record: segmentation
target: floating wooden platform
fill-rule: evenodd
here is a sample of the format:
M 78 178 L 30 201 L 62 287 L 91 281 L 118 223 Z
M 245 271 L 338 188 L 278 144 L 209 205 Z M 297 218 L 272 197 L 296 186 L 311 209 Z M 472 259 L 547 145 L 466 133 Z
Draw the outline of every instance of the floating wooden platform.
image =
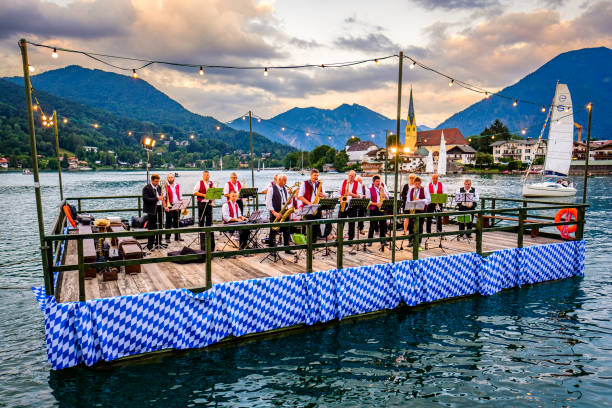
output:
M 122 266 L 118 280 L 105 282 L 99 272 L 97 278 L 85 280 L 86 300 L 180 288 L 202 287 L 206 285 L 205 263 L 180 264 L 165 262 L 161 263 L 142 265 L 140 274 L 126 274 Z M 306 268 L 305 251 L 300 254 L 297 264 L 294 256 L 280 251 L 279 255 L 283 261 L 272 262 L 269 258 L 264 260 L 268 254 L 259 254 L 247 257 L 239 256 L 232 258 L 214 258 L 213 263 L 213 284 L 224 282 L 294 274 L 305 272 Z M 475 239 L 470 242 L 465 240 L 457 241 L 453 235 L 442 241 L 442 248 L 439 248 L 440 239 L 436 237 L 422 242 L 419 258 L 471 252 L 475 252 Z M 381 253 L 379 243 L 375 243 L 365 252 L 359 249 L 356 254 L 349 254 L 349 246 L 344 246 L 344 268 L 391 262 L 391 252 L 388 247 Z M 78 301 L 78 271 L 60 272 L 56 299 L 60 302 Z M 495 231 L 483 234 L 483 251 L 488 252 L 500 249 L 515 248 L 517 243 L 517 233 Z M 336 260 L 335 251 L 326 256 L 323 249 L 316 251 L 313 257 L 313 271 L 322 271 L 336 268 Z M 164 256 L 167 251 L 179 250 L 194 239 L 192 235 L 184 234 L 184 242 L 172 241 L 168 249 L 163 251 L 154 251 L 150 256 Z M 524 237 L 524 246 L 531 246 L 559 242 L 559 240 L 541 237 L 530 237 L 527 233 Z M 77 264 L 76 241 L 71 239 L 67 244 L 65 264 Z M 406 239 L 403 243 L 403 250 L 396 251 L 396 261 L 408 260 L 412 259 L 412 251 Z M 456 225 L 444 225 L 444 231 L 458 230 Z M 217 248 L 223 247 L 224 241 L 217 233 Z M 260 239 L 266 236 L 268 230 L 264 230 L 259 234 Z M 224 250 L 231 250 L 232 246 L 228 244 Z M 197 242 L 191 246 L 197 248 Z

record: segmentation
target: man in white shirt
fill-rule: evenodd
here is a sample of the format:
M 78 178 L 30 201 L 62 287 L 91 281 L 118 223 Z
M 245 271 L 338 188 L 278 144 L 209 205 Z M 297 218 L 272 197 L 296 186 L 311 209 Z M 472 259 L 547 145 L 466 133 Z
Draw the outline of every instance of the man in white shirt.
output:
M 356 181 L 356 173 L 353 169 L 348 172 L 348 178 L 342 182 L 339 188 L 340 202 L 341 203 L 340 210 L 342 209 L 342 197 L 346 197 L 347 202 L 346 202 L 344 211 L 339 211 L 339 218 L 355 218 L 357 215 L 355 209 L 349 209 L 350 200 L 353 198 L 361 198 L 362 188 L 361 184 Z M 355 222 L 349 222 L 348 239 L 353 241 L 355 234 Z
M 310 173 L 310 179 L 303 182 L 298 193 L 298 199 L 301 203 L 300 208 L 306 205 L 312 205 L 316 197 L 325 198 L 326 194 L 322 191 L 319 193 L 317 192 L 322 182 L 318 180 L 319 172 L 317 169 L 312 169 Z M 319 236 L 321 236 L 320 226 L 318 225 L 312 228 L 312 241 L 316 242 Z M 317 211 L 316 215 L 309 215 L 304 217 L 304 219 L 321 219 L 321 211 Z
M 198 204 L 198 226 L 202 227 L 205 226 L 211 226 L 213 221 L 213 212 L 214 200 L 209 200 L 205 198 L 209 188 L 213 188 L 213 184 L 210 180 L 210 173 L 205 169 L 202 174 L 202 178 L 194 185 L 193 193 L 196 197 Z M 200 233 L 200 249 L 205 251 L 205 233 Z M 212 237 L 211 246 L 213 252 L 215 249 L 215 244 L 214 233 L 211 232 Z
M 229 200 L 229 196 L 231 192 L 236 192 L 238 197 L 240 196 L 240 190 L 243 188 L 235 172 L 232 172 L 230 176 L 230 180 L 225 184 L 223 192 L 224 196 Z M 240 197 L 237 201 L 238 205 L 240 208 L 241 212 L 244 212 L 243 201 Z
M 282 215 L 280 212 L 283 207 L 289 198 L 289 193 L 286 184 L 287 180 L 287 176 L 283 174 L 279 174 L 276 178 L 276 182 L 271 184 L 267 189 L 266 198 L 266 207 L 269 212 L 270 210 L 270 222 L 274 222 L 275 219 L 280 219 Z M 281 230 L 283 237 L 283 246 L 290 246 L 290 232 L 288 227 L 284 227 L 279 229 Z M 271 227 L 268 242 L 268 246 L 272 247 L 276 246 L 276 238 L 278 231 Z M 287 205 L 286 210 L 287 211 L 292 207 L 291 203 Z M 287 250 L 286 253 L 293 254 L 292 251 Z
M 242 216 L 242 212 L 237 202 L 238 197 L 238 193 L 234 191 L 229 194 L 229 201 L 227 201 L 223 204 L 222 211 L 223 223 L 238 223 L 243 222 L 248 220 L 246 217 Z M 240 244 L 239 249 L 245 249 L 247 245 L 250 232 L 250 229 L 241 229 L 239 234 L 240 238 L 239 240 Z
M 381 208 L 383 200 L 387 198 L 387 194 L 381 184 L 381 180 L 379 175 L 375 175 L 373 178 L 373 183 L 370 188 L 366 190 L 366 196 L 370 199 L 371 203 L 369 207 L 370 211 L 370 216 L 380 216 L 385 215 Z M 379 236 L 381 238 L 386 237 L 387 228 L 387 224 L 385 220 L 381 220 L 379 221 L 371 221 L 368 234 L 368 238 L 373 238 L 375 230 L 378 226 Z M 381 243 L 381 251 L 384 250 L 384 243 Z M 370 242 L 367 246 L 371 246 Z
M 409 190 L 408 197 L 408 202 L 418 202 L 414 210 L 410 209 L 410 213 L 425 213 L 427 207 L 431 200 L 428 189 L 421 187 L 422 180 L 417 176 L 414 180 L 414 186 Z M 410 234 L 414 234 L 414 218 L 410 218 L 409 221 L 408 230 Z M 424 218 L 420 216 L 418 227 L 418 233 L 422 235 L 423 229 Z M 420 236 L 419 238 L 419 244 L 421 241 Z
M 466 179 L 464 182 L 464 186 L 458 189 L 456 195 L 458 211 L 471 211 L 475 210 L 479 199 L 478 191 L 473 187 L 470 179 Z M 459 223 L 459 231 L 469 230 L 473 228 L 473 214 L 465 217 L 470 221 Z M 469 239 L 472 237 L 470 232 L 467 234 L 459 234 L 458 239 L 464 236 Z
M 165 227 L 166 229 L 177 228 L 179 227 L 180 210 L 171 210 L 173 205 L 180 202 L 182 198 L 179 184 L 175 182 L 175 177 L 173 173 L 169 173 L 167 176 L 166 188 L 164 192 L 165 198 L 165 204 L 166 218 Z M 180 236 L 180 234 L 175 234 L 175 241 L 184 241 Z M 168 244 L 170 241 L 170 234 L 165 234 L 165 240 Z
M 432 173 L 432 181 L 428 185 L 427 189 L 430 196 L 433 194 L 447 194 L 446 185 L 439 181 L 439 175 L 436 173 Z M 443 208 L 441 204 L 435 203 L 430 202 L 427 207 L 427 213 L 441 212 Z M 436 220 L 436 228 L 437 232 L 442 232 L 442 217 L 437 215 Z M 426 229 L 427 233 L 431 233 L 431 230 L 433 217 L 427 217 L 426 224 Z

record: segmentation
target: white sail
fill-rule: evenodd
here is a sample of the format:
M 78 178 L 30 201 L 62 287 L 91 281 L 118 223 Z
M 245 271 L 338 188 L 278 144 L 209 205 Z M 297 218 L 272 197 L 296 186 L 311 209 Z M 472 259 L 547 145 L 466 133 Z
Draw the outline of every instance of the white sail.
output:
M 428 173 L 433 173 L 434 169 L 433 155 L 431 150 L 429 153 L 427 157 L 425 172 Z
M 446 146 L 443 131 L 441 135 L 440 147 L 437 172 L 440 175 L 444 176 L 446 173 L 447 161 Z
M 571 162 L 573 146 L 573 127 L 574 125 L 572 105 L 570 93 L 566 84 L 557 84 L 556 89 L 547 145 L 547 150 L 544 168 L 544 175 L 553 175 L 568 176 Z

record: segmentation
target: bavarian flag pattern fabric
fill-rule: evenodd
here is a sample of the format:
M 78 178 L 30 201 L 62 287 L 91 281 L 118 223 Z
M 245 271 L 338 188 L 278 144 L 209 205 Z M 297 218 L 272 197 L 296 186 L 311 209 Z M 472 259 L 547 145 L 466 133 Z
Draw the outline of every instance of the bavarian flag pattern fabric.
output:
M 82 364 L 90 366 L 98 362 L 115 360 L 122 357 L 160 350 L 202 348 L 231 336 L 237 337 L 296 325 L 322 323 L 370 312 L 394 308 L 401 304 L 413 306 L 438 300 L 476 294 L 492 295 L 506 288 L 584 275 L 585 241 L 574 241 L 530 247 L 500 250 L 484 258 L 474 253 L 425 258 L 419 260 L 358 267 L 217 284 L 205 292 L 196 294 L 184 289 L 171 290 L 69 303 L 56 303 L 54 296 L 46 296 L 43 287 L 32 288 L 45 318 L 46 346 L 48 359 L 53 369 L 61 369 Z

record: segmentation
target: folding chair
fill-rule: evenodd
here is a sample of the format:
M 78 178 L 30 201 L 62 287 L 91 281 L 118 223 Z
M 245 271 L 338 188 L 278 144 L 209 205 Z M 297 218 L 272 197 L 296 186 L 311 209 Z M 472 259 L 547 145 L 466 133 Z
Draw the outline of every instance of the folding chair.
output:
M 305 245 L 307 244 L 306 235 L 302 234 L 295 233 L 290 236 L 294 244 L 299 245 Z M 300 256 L 304 254 L 306 250 L 298 250 L 300 251 L 296 251 L 296 253 L 294 257 L 294 263 L 298 263 Z

